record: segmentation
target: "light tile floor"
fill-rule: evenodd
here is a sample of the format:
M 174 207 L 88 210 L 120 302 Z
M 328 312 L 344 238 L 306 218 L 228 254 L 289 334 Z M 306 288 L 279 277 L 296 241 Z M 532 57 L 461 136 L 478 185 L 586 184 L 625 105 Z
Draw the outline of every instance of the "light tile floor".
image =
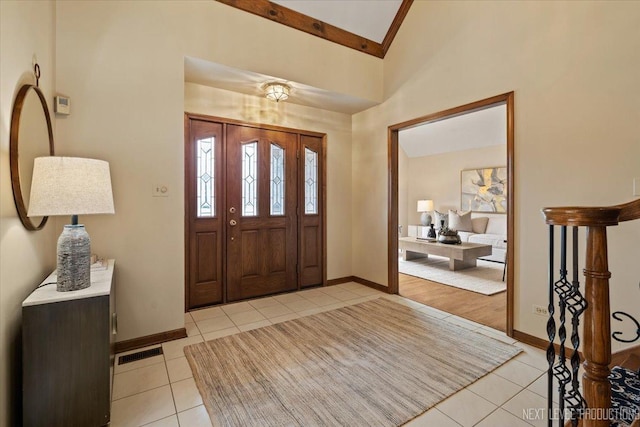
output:
M 396 295 L 388 295 L 356 283 L 348 283 L 340 285 L 303 291 L 185 313 L 185 326 L 189 337 L 162 344 L 163 355 L 115 366 L 111 426 L 197 427 L 212 426 L 183 352 L 184 346 L 329 310 L 381 297 L 412 307 L 429 315 L 514 345 L 521 347 L 523 352 L 491 373 L 446 399 L 406 425 L 411 427 L 430 426 L 471 426 L 494 427 L 541 426 L 546 424 L 546 420 L 538 416 L 546 405 L 546 359 L 543 351 L 515 341 L 501 332 Z

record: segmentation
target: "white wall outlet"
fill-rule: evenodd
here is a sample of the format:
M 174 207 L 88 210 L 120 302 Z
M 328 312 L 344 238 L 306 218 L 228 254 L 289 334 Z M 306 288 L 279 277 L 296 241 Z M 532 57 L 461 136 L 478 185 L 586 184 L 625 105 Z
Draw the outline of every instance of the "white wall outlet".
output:
M 635 178 L 633 181 L 633 196 L 640 196 L 640 178 Z
M 533 305 L 532 308 L 533 315 L 534 314 L 542 316 L 548 316 L 549 314 L 548 310 L 546 307 L 538 305 Z
M 152 189 L 152 196 L 155 197 L 168 197 L 169 195 L 169 191 L 168 186 L 167 186 L 163 184 L 153 184 Z

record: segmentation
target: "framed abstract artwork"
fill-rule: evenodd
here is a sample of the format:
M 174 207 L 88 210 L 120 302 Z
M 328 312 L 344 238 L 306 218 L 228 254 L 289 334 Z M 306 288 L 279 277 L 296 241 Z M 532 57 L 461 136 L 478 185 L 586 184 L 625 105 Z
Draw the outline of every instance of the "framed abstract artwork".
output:
M 506 213 L 507 209 L 507 167 L 486 167 L 488 168 L 461 170 L 461 210 L 465 211 Z

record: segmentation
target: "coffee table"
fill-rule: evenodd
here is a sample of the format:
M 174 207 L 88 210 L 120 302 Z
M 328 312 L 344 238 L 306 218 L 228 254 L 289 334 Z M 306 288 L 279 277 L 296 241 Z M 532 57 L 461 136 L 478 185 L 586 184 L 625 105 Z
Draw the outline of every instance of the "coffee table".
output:
M 435 255 L 449 258 L 449 269 L 453 271 L 469 268 L 477 267 L 477 257 L 487 256 L 492 254 L 492 246 L 490 245 L 464 242 L 460 244 L 447 244 L 423 240 L 412 237 L 401 237 L 399 240 L 399 248 L 403 250 L 403 260 L 409 260 L 419 258 L 426 258 L 430 255 Z

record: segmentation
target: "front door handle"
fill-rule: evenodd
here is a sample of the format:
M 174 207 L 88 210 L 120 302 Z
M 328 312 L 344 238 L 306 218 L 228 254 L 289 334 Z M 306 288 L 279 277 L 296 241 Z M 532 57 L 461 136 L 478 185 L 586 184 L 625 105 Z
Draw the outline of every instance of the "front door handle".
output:
M 229 223 L 230 225 L 231 226 L 235 226 L 237 225 L 237 221 L 232 219 L 232 221 L 231 219 Z

